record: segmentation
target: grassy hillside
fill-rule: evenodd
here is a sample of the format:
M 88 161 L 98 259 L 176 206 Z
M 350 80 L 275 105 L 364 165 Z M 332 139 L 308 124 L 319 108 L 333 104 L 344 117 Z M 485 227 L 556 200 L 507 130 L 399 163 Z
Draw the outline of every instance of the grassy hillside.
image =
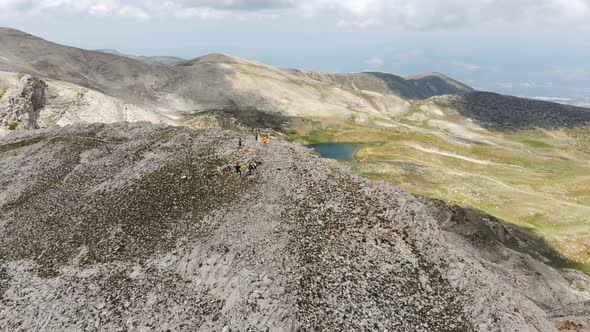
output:
M 450 203 L 474 207 L 497 217 L 532 230 L 544 238 L 563 254 L 582 264 L 590 264 L 590 245 L 587 240 L 590 235 L 590 176 L 588 170 L 590 166 L 590 152 L 587 128 L 563 129 L 534 129 L 506 132 L 485 129 L 475 121 L 454 110 L 431 101 L 414 101 L 408 112 L 388 121 L 383 120 L 361 123 L 353 121 L 334 123 L 318 122 L 298 132 L 295 138 L 304 143 L 331 142 L 361 142 L 369 144 L 357 153 L 358 164 L 352 165 L 355 171 L 365 177 L 374 180 L 383 180 L 398 185 L 420 195 L 440 199 Z

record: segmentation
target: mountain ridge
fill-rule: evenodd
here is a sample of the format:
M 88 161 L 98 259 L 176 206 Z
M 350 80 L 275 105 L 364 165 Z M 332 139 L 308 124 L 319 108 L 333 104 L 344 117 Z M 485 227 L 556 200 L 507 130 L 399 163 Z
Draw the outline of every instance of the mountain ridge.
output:
M 113 49 L 97 49 L 92 51 L 104 53 L 112 54 L 120 56 L 123 56 L 137 60 L 150 64 L 155 64 L 172 66 L 180 64 L 189 61 L 186 59 L 174 56 L 140 56 L 122 53 L 117 50 Z
M 493 117 L 496 124 L 490 129 L 507 129 L 521 117 L 552 119 L 553 126 L 584 126 L 587 122 L 586 110 L 554 104 L 504 97 L 498 94 L 479 93 L 472 88 L 441 73 L 429 73 L 403 77 L 388 73 L 366 72 L 345 74 L 316 72 L 293 69 L 282 69 L 220 53 L 207 54 L 173 66 L 147 63 L 121 55 L 89 51 L 56 44 L 14 29 L 0 27 L 0 70 L 33 75 L 73 83 L 134 105 L 134 108 L 145 110 L 144 114 L 157 114 L 179 124 L 195 113 L 232 108 L 254 109 L 271 114 L 299 118 L 315 118 L 336 119 L 340 122 L 353 118 L 360 123 L 388 123 L 395 115 L 410 112 L 417 101 L 432 99 L 444 106 L 457 107 L 462 115 L 480 122 L 484 126 Z M 493 115 L 475 110 L 477 102 L 487 101 L 486 107 L 501 103 L 503 111 Z M 517 129 L 525 129 L 530 127 L 520 125 Z M 454 100 L 452 105 L 444 100 Z M 5 82 L 5 90 L 11 86 Z M 445 95 L 455 95 L 451 99 Z
M 150 65 L 137 60 L 110 54 L 88 51 L 71 47 L 64 47 L 18 31 L 0 29 L 0 43 L 4 46 L 0 51 L 0 55 L 9 60 L 0 62 L 0 70 L 39 75 L 70 82 L 103 92 L 139 104 L 148 102 L 146 106 L 157 108 L 161 106 L 183 112 L 193 109 L 221 108 L 233 100 L 249 106 L 267 107 L 269 111 L 281 109 L 276 100 L 269 100 L 261 104 L 254 104 L 250 96 L 244 96 L 245 92 L 232 90 L 233 80 L 231 74 L 237 70 L 248 71 L 254 75 L 260 70 L 284 76 L 286 80 L 296 81 L 297 77 L 290 76 L 294 71 L 284 71 L 264 65 L 258 67 L 257 63 L 221 54 L 211 54 L 196 58 L 176 66 L 166 66 Z M 389 74 L 381 74 L 388 78 L 395 78 L 402 83 L 387 88 L 383 92 L 409 97 L 423 98 L 433 94 L 422 91 L 412 91 L 417 88 L 405 81 L 401 77 Z M 338 74 L 329 74 L 326 76 L 338 81 L 347 80 Z M 220 65 L 228 63 L 232 65 L 249 66 L 249 68 L 226 68 Z M 199 80 L 207 83 L 207 87 L 193 83 L 197 76 Z M 216 99 L 221 102 L 215 103 L 215 98 L 206 97 L 212 93 L 215 88 Z M 372 75 L 372 81 L 381 81 Z M 309 75 L 319 78 L 322 74 Z M 387 82 L 381 82 L 381 86 L 387 86 Z
M 460 95 L 468 103 L 480 96 L 472 88 L 441 73 L 429 73 L 403 77 L 388 73 L 370 72 L 344 74 L 332 73 L 322 73 L 293 69 L 281 69 L 219 53 L 207 54 L 173 66 L 145 63 L 140 60 L 118 55 L 89 51 L 52 43 L 21 31 L 0 27 L 0 70 L 36 75 L 71 82 L 132 103 L 151 112 L 162 112 L 164 116 L 180 119 L 193 112 L 227 108 L 236 105 L 246 108 L 256 108 L 262 111 L 290 116 L 356 117 L 362 120 L 376 117 L 381 118 L 405 111 L 408 107 L 407 102 L 413 100 L 423 100 L 449 94 Z M 566 110 L 572 109 L 554 104 L 537 104 Z M 511 99 L 516 106 L 526 104 L 515 99 Z M 465 116 L 472 116 L 474 112 L 465 112 Z M 512 114 L 503 113 L 508 120 Z

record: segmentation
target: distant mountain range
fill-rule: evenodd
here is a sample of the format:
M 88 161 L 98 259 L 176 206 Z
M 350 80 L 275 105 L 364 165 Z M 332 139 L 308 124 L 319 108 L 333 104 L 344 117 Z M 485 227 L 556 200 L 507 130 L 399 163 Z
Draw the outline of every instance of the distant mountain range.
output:
M 122 53 L 116 50 L 110 49 L 97 49 L 96 52 L 107 53 L 126 57 L 134 59 L 150 64 L 155 64 L 171 66 L 177 65 L 189 61 L 180 57 L 170 56 L 138 56 L 127 54 Z
M 290 117 L 347 119 L 352 116 L 362 121 L 370 119 L 387 119 L 393 114 L 404 113 L 410 106 L 410 101 L 451 94 L 456 96 L 453 103 L 466 115 L 480 121 L 494 123 L 495 129 L 509 129 L 524 126 L 520 118 L 535 119 L 537 114 L 541 114 L 545 125 L 569 126 L 588 121 L 588 112 L 582 109 L 551 103 L 477 92 L 469 86 L 439 73 L 422 74 L 403 78 L 392 74 L 373 72 L 342 74 L 320 73 L 300 70 L 275 68 L 267 65 L 222 54 L 211 54 L 189 60 L 173 57 L 140 57 L 122 54 L 114 50 L 89 51 L 56 44 L 14 29 L 0 28 L 0 71 L 39 76 L 76 85 L 119 100 L 156 115 L 159 121 L 178 123 L 183 122 L 187 114 L 203 111 L 232 108 L 253 108 L 260 111 Z M 487 106 L 500 107 L 504 112 L 491 114 L 475 110 Z M 531 120 L 530 125 L 536 125 L 540 122 Z
M 473 91 L 469 87 L 440 74 L 424 75 L 407 79 L 395 75 L 379 73 L 327 74 L 275 68 L 259 63 L 220 54 L 211 54 L 188 61 L 167 58 L 167 64 L 178 62 L 176 66 L 164 66 L 153 63 L 163 58 L 122 56 L 116 51 L 88 51 L 56 44 L 16 30 L 0 29 L 0 70 L 46 77 L 76 84 L 167 115 L 221 108 L 237 105 L 244 108 L 251 107 L 264 111 L 277 112 L 292 116 L 348 116 L 353 113 L 379 113 L 402 106 L 405 99 L 412 98 L 422 99 L 441 94 Z

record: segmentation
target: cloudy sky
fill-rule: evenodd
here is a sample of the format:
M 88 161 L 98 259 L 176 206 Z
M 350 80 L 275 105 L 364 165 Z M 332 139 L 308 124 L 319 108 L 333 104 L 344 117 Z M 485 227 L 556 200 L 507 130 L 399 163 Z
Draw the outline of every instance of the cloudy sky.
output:
M 405 75 L 436 71 L 445 73 L 479 89 L 590 106 L 590 0 L 293 0 L 0 0 L 0 25 L 19 29 L 59 43 L 89 49 L 108 48 L 139 55 L 174 55 L 191 58 L 207 53 L 222 52 L 279 66 L 333 72 L 379 71 Z

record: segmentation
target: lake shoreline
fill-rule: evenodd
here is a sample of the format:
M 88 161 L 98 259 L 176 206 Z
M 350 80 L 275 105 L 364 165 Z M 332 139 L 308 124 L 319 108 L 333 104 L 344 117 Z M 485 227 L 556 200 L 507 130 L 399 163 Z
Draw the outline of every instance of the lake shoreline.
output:
M 319 143 L 317 144 L 311 144 L 306 146 L 312 149 L 318 153 L 322 158 L 332 159 L 345 162 L 359 162 L 356 156 L 357 152 L 368 145 L 360 143 Z

